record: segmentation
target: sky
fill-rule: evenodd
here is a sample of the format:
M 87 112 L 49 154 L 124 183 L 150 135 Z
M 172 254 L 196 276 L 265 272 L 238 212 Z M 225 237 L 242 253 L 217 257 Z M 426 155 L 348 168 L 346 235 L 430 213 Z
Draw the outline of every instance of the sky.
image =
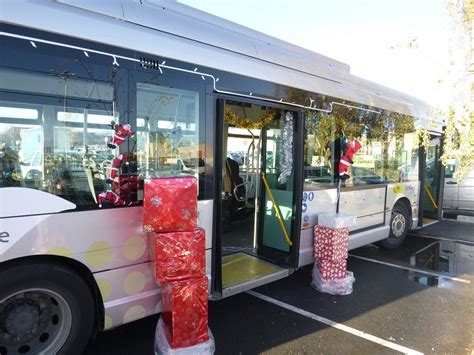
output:
M 178 0 L 179 2 L 213 14 L 349 64 L 352 74 L 415 96 L 434 106 L 449 102 L 449 92 L 446 84 L 449 80 L 448 70 L 449 58 L 448 35 L 448 21 L 445 0 L 294 0 L 290 1 L 276 0 L 241 0 L 237 1 L 217 0 Z M 409 49 L 409 43 L 415 44 Z

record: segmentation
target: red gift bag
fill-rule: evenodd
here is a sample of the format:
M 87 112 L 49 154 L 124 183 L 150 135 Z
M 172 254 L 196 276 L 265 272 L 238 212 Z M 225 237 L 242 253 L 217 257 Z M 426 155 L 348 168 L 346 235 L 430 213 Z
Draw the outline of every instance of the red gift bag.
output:
M 206 265 L 205 254 L 205 233 L 204 229 L 198 228 L 192 231 L 181 232 L 155 233 L 156 266 L 155 277 L 157 282 L 162 283 L 193 278 L 200 278 L 205 276 L 205 269 Z
M 317 266 L 319 270 L 322 279 L 326 281 L 342 279 L 346 277 L 347 267 L 347 260 L 336 261 L 332 261 L 323 259 L 317 259 Z
M 163 232 L 188 231 L 196 229 L 197 223 L 197 181 L 195 177 L 172 177 L 168 178 L 155 178 L 145 180 L 144 189 L 144 231 L 149 232 Z
M 331 228 L 319 225 L 314 228 L 314 257 L 318 259 L 322 259 L 334 261 L 340 261 L 348 258 L 348 254 L 349 228 Z
M 208 340 L 208 281 L 207 276 L 198 278 L 178 281 L 163 284 L 161 289 L 162 309 L 162 316 L 165 326 L 165 334 L 169 343 L 172 348 L 188 347 Z

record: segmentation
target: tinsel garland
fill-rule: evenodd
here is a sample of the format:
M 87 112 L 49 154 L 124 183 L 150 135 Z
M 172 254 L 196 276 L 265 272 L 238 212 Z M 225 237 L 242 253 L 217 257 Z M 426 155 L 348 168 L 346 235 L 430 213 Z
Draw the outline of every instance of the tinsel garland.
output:
M 285 115 L 280 118 L 281 139 L 280 152 L 280 174 L 278 178 L 279 184 L 286 184 L 288 177 L 292 174 L 293 156 L 293 115 L 291 112 L 287 112 Z
M 260 129 L 265 126 L 275 117 L 276 113 L 275 109 L 270 109 L 267 113 L 261 116 L 258 120 L 254 121 L 247 118 L 239 117 L 232 111 L 230 107 L 225 107 L 225 121 L 230 125 L 234 126 L 238 128 L 251 129 Z

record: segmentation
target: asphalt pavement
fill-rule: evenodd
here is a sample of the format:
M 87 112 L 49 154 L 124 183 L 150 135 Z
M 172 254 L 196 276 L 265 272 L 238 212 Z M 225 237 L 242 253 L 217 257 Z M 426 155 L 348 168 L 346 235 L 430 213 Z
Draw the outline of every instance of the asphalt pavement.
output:
M 318 292 L 311 288 L 311 267 L 302 268 L 289 277 L 253 290 L 254 294 L 244 293 L 209 304 L 209 324 L 216 340 L 216 354 L 378 354 L 406 352 L 432 354 L 472 354 L 474 347 L 474 244 L 448 241 L 418 236 L 410 236 L 401 248 L 388 251 L 371 245 L 351 251 L 348 267 L 356 277 L 353 293 L 346 296 L 334 296 Z M 153 342 L 154 330 L 158 317 L 152 316 L 98 335 L 85 354 L 153 354 Z

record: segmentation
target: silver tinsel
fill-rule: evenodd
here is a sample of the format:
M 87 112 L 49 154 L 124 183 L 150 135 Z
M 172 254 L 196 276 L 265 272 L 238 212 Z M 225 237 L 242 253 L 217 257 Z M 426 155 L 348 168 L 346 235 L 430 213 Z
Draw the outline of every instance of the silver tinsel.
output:
M 292 174 L 293 156 L 293 113 L 288 112 L 280 118 L 281 139 L 280 152 L 280 174 L 278 179 L 279 184 L 286 184 L 288 177 Z

